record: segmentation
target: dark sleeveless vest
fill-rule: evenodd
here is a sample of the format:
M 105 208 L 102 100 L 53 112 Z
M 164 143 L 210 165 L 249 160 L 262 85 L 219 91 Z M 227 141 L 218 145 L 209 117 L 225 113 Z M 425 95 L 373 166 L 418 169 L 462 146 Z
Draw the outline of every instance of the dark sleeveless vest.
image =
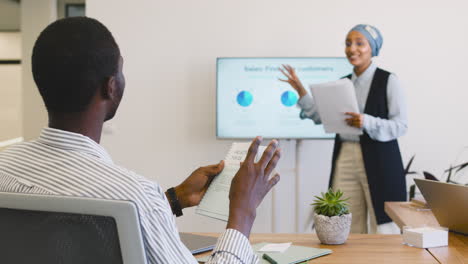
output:
M 392 221 L 384 211 L 384 201 L 406 201 L 406 184 L 402 160 L 397 140 L 393 140 L 386 142 L 382 142 L 371 139 L 366 132 L 360 137 L 360 143 L 373 206 L 376 216 L 377 223 L 382 224 Z M 376 117 L 388 119 L 387 86 L 388 80 L 390 73 L 379 68 L 377 68 L 374 75 L 366 103 L 364 113 Z M 340 152 L 342 143 L 338 135 L 336 135 L 332 161 L 332 169 L 329 183 L 329 187 L 331 187 L 336 166 L 336 162 Z M 351 79 L 351 75 L 345 77 Z

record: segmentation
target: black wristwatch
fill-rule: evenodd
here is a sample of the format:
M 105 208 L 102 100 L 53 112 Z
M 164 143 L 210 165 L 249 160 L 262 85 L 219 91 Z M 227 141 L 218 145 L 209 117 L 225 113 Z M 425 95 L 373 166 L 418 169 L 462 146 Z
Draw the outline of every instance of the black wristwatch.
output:
M 183 215 L 181 206 L 176 194 L 175 191 L 174 187 L 167 189 L 167 192 L 169 201 L 173 214 L 175 214 L 177 218 L 178 217 Z

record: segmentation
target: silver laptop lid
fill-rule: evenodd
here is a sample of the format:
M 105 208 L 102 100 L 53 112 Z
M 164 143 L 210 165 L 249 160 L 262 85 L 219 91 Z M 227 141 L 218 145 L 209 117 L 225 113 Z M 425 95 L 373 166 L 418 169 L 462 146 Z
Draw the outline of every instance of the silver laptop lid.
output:
M 452 231 L 468 234 L 468 186 L 458 185 L 429 180 L 418 179 L 414 179 L 417 185 L 439 223 L 442 227 L 447 227 Z
M 196 254 L 208 251 L 213 249 L 217 241 L 216 237 L 205 236 L 192 234 L 188 233 L 180 233 L 180 236 L 181 240 L 191 252 L 192 254 Z

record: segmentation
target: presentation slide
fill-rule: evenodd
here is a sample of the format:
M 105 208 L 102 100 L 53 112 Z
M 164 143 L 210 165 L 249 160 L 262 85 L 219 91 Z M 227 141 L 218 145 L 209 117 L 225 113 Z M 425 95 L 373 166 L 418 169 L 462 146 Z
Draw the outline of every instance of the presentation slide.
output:
M 277 58 L 217 58 L 217 138 L 252 138 L 258 135 L 266 138 L 303 139 L 326 139 L 333 138 L 335 134 L 326 134 L 321 124 L 317 125 L 310 119 L 301 120 L 299 116 L 300 110 L 297 104 L 299 98 L 297 92 L 287 83 L 279 81 L 278 78 L 285 79 L 279 68 L 282 64 L 288 64 L 295 68 L 297 74 L 306 89 L 310 93 L 309 88 L 310 84 L 326 82 L 339 79 L 351 73 L 352 67 L 346 58 L 340 57 L 327 58 L 323 57 Z

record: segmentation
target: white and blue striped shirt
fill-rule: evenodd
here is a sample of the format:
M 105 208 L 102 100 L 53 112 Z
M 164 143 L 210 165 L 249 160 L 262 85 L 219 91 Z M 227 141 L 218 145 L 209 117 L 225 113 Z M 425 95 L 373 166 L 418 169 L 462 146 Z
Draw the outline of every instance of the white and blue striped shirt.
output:
M 141 226 L 148 263 L 198 263 L 194 257 L 181 241 L 170 206 L 163 190 L 158 184 L 122 167 L 115 165 L 107 152 L 98 144 L 89 138 L 83 135 L 57 129 L 45 128 L 38 139 L 34 141 L 17 144 L 0 153 L 0 192 L 7 192 L 60 195 L 122 200 L 131 200 L 137 205 L 140 215 Z M 233 229 L 227 229 L 220 237 L 208 263 L 255 263 L 259 260 L 254 253 L 247 238 L 239 232 Z

